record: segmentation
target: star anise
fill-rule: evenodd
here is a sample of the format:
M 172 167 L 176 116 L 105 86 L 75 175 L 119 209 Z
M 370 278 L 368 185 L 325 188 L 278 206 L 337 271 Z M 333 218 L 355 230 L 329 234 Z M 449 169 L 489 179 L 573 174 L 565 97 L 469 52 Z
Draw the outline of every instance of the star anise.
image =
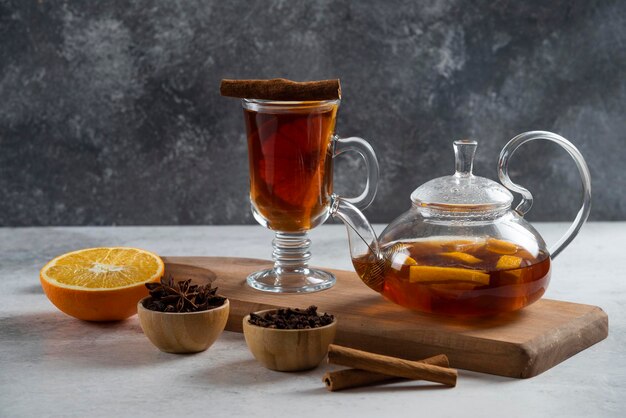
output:
M 148 289 L 151 297 L 147 302 L 145 307 L 151 310 L 163 312 L 195 312 L 209 310 L 223 305 L 226 299 L 216 295 L 217 288 L 212 288 L 210 283 L 203 286 L 192 284 L 190 279 L 175 282 L 171 275 L 167 278 L 163 277 L 159 283 L 145 283 Z

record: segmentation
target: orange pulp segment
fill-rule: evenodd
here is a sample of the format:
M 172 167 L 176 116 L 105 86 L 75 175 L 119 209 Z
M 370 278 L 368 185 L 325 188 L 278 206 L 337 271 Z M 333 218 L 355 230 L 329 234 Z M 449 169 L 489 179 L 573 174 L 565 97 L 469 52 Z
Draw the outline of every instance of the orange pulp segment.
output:
M 124 319 L 136 313 L 137 302 L 148 293 L 144 283 L 160 280 L 164 272 L 164 264 L 158 255 L 141 249 L 122 247 L 103 247 L 79 250 L 59 256 L 47 263 L 40 271 L 40 281 L 47 296 L 56 307 L 67 314 L 83 320 L 104 321 Z
M 499 254 L 507 254 L 509 255 L 517 253 L 517 246 L 513 243 L 502 240 L 491 238 L 487 239 L 487 244 L 486 248 L 490 251 Z
M 432 283 L 455 282 L 466 282 L 475 283 L 481 285 L 489 285 L 490 275 L 480 270 L 475 270 L 453 267 L 424 266 L 415 265 L 410 267 L 410 276 L 409 281 L 412 283 Z
M 522 262 L 522 258 L 514 256 L 506 255 L 502 255 L 498 260 L 496 265 L 496 269 L 501 270 L 506 270 L 515 269 L 520 267 Z
M 447 252 L 443 253 L 440 253 L 441 256 L 453 259 L 464 262 L 469 264 L 473 264 L 480 263 L 482 260 L 470 254 L 469 254 L 462 252 Z

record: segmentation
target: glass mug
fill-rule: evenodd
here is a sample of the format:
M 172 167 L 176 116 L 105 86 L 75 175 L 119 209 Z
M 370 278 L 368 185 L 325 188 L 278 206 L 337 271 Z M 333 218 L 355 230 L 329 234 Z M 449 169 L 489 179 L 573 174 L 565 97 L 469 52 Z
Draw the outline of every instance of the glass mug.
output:
M 368 207 L 375 197 L 379 171 L 378 163 L 373 149 L 365 140 L 356 137 L 340 138 L 333 134 L 340 100 L 334 100 L 293 102 L 250 99 L 242 99 L 248 142 L 251 205 L 254 217 L 261 225 L 276 232 L 273 242 L 273 268 L 252 273 L 247 278 L 247 283 L 253 288 L 264 291 L 284 293 L 313 292 L 329 288 L 336 282 L 332 273 L 308 267 L 311 242 L 306 232 L 323 223 L 328 217 L 337 197 L 333 193 L 333 165 L 334 157 L 348 151 L 358 152 L 365 161 L 367 172 L 367 180 L 364 191 L 358 197 L 345 199 L 361 209 Z

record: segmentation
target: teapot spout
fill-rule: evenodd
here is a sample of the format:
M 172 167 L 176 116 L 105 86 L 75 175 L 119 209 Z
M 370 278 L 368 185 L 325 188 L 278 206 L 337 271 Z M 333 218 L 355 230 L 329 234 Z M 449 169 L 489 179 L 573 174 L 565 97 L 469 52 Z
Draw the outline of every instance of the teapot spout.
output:
M 350 250 L 352 261 L 356 271 L 363 282 L 369 287 L 378 292 L 382 291 L 383 283 L 384 258 L 381 252 L 376 235 L 371 225 L 360 210 L 345 199 L 335 196 L 331 210 L 331 215 L 335 218 L 340 219 L 346 226 L 348 234 Z

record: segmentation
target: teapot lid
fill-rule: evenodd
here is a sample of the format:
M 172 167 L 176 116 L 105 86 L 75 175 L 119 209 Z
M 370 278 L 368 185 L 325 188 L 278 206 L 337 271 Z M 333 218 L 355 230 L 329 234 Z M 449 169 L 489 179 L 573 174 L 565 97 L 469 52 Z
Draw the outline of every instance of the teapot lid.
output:
M 440 210 L 458 212 L 488 212 L 509 209 L 514 197 L 507 189 L 500 184 L 489 179 L 472 174 L 473 162 L 478 142 L 466 139 L 454 141 L 455 161 L 455 167 L 456 171 L 453 175 L 436 178 L 427 182 L 415 189 L 411 195 L 411 199 L 416 206 Z

